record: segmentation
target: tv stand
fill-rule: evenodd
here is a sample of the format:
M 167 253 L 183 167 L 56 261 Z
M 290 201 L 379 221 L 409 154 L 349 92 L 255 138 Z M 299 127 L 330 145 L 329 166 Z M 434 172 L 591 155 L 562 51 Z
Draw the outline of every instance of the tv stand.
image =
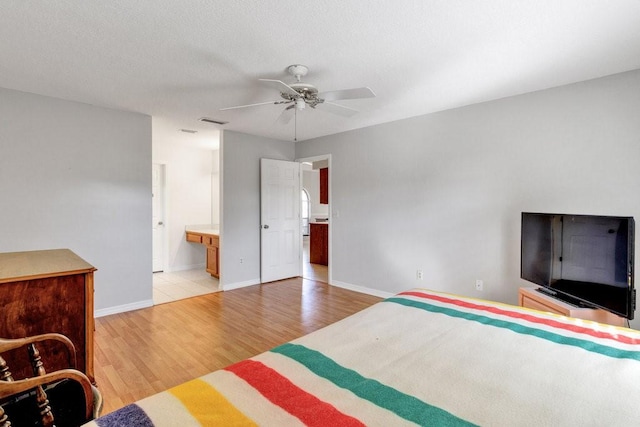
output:
M 560 295 L 555 296 L 549 295 L 549 291 L 545 289 L 537 287 L 519 288 L 519 305 L 522 307 L 530 308 L 553 313 L 566 316 L 599 322 L 615 326 L 626 326 L 626 319 L 622 317 L 615 315 L 605 310 L 580 306 L 579 303 L 566 302 L 560 299 Z
M 593 309 L 598 308 L 592 305 L 586 303 L 577 298 L 572 297 L 555 291 L 544 287 L 535 288 L 536 291 L 552 298 L 557 299 L 566 303 L 572 306 L 582 308 L 591 308 Z

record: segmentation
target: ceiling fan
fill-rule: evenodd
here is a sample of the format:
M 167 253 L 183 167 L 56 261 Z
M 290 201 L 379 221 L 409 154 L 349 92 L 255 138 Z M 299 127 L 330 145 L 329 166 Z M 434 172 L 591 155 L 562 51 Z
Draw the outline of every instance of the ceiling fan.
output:
M 302 111 L 308 106 L 313 109 L 318 108 L 336 114 L 349 117 L 357 113 L 357 110 L 332 102 L 338 100 L 369 98 L 376 97 L 375 93 L 367 87 L 321 92 L 313 85 L 308 83 L 304 83 L 300 80 L 308 73 L 308 67 L 298 64 L 287 66 L 287 71 L 297 80 L 290 85 L 279 80 L 267 79 L 258 79 L 269 85 L 280 92 L 281 99 L 273 101 L 269 101 L 252 104 L 223 108 L 220 110 L 229 110 L 270 104 L 279 105 L 287 105 L 281 114 L 278 120 L 281 123 L 285 124 L 289 122 L 292 116 L 296 116 L 297 111 Z M 294 115 L 286 114 L 293 109 Z

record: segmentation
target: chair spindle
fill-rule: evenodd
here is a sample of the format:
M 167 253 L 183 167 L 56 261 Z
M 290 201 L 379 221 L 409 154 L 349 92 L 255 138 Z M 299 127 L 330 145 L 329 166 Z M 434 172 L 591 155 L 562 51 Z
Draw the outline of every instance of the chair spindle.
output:
M 37 386 L 36 391 L 36 400 L 41 418 L 43 427 L 50 427 L 54 426 L 54 419 L 46 392 L 42 386 Z M 30 343 L 27 347 L 33 371 L 35 376 L 42 376 L 46 374 L 42 360 L 39 352 L 33 343 Z

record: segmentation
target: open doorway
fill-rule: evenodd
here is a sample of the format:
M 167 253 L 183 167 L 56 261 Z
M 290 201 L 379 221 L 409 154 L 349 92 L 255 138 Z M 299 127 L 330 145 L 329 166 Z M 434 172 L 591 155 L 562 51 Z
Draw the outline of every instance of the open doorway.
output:
M 302 257 L 302 278 L 330 283 L 330 236 L 331 232 L 330 217 L 330 200 L 328 188 L 330 179 L 329 155 L 300 159 L 301 167 L 301 197 Z

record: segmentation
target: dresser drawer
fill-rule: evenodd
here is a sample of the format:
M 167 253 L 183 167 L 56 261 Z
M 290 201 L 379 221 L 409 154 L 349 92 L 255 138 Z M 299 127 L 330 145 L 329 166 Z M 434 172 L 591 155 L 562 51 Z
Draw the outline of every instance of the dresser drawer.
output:
M 186 240 L 189 242 L 199 243 L 203 243 L 202 237 L 201 235 L 187 232 L 186 235 Z

